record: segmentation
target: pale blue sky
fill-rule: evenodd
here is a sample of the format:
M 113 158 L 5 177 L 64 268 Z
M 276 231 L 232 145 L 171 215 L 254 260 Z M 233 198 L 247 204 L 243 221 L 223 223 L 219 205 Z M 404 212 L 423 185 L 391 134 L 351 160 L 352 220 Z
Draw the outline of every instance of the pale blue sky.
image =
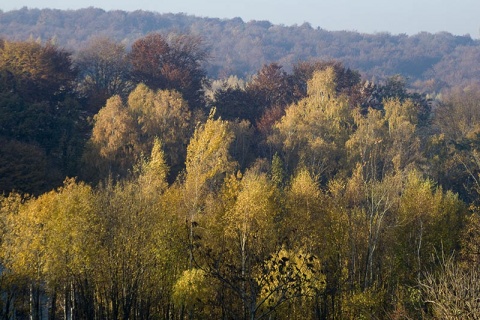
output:
M 92 6 L 108 10 L 117 9 L 131 11 L 139 9 L 164 13 L 177 13 L 181 12 L 203 17 L 229 18 L 240 17 L 245 21 L 256 20 L 268 20 L 275 24 L 293 25 L 308 22 L 314 27 L 320 27 L 327 30 L 345 30 L 369 33 L 383 32 L 415 34 L 422 31 L 434 33 L 444 31 L 459 35 L 469 34 L 474 38 L 480 38 L 480 0 L 336 0 L 218 0 L 133 0 L 79 0 L 75 1 L 63 0 L 0 0 L 0 8 L 3 12 L 24 7 L 36 8 L 78 9 Z

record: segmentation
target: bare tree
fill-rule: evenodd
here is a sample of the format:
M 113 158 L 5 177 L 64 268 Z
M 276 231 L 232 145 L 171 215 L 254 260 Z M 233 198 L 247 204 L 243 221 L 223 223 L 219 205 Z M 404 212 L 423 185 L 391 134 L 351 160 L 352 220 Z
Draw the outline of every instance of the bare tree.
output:
M 480 291 L 480 273 L 475 265 L 462 266 L 456 263 L 452 257 L 446 259 L 442 258 L 441 269 L 437 272 L 430 272 L 426 274 L 424 280 L 419 283 L 421 287 L 424 295 L 425 302 L 430 305 L 434 319 L 480 319 L 480 297 L 478 294 Z

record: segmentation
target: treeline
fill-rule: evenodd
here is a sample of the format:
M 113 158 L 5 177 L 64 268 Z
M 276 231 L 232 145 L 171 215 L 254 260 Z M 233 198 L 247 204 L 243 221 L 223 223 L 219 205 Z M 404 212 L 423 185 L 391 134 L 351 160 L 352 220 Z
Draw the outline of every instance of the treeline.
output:
M 409 78 L 411 86 L 422 92 L 438 93 L 441 88 L 478 81 L 480 71 L 477 63 L 480 53 L 479 42 L 472 39 L 469 35 L 455 36 L 446 32 L 437 34 L 421 33 L 412 36 L 383 33 L 375 34 L 364 34 L 348 31 L 329 31 L 319 28 L 312 28 L 308 23 L 292 26 L 274 25 L 267 21 L 254 21 L 244 22 L 241 18 L 225 19 L 202 18 L 180 14 L 164 14 L 142 11 L 127 12 L 123 11 L 109 11 L 93 8 L 70 11 L 46 9 L 24 9 L 0 13 L 0 35 L 11 40 L 22 41 L 32 38 L 46 41 L 53 38 L 61 46 L 76 51 L 83 47 L 95 36 L 100 34 L 125 44 L 128 48 L 135 40 L 152 32 L 168 32 L 172 30 L 182 33 L 194 34 L 202 37 L 210 47 L 211 57 L 206 69 L 210 77 L 216 78 L 234 75 L 247 79 L 265 64 L 277 62 L 290 71 L 297 62 L 313 59 L 329 60 L 334 59 L 341 60 L 346 66 L 359 71 L 369 78 L 375 77 L 381 81 L 393 75 L 401 74 Z
M 235 76 L 217 80 L 208 79 L 203 63 L 209 55 L 202 38 L 186 34 L 156 34 L 137 39 L 127 51 L 124 45 L 107 38 L 97 38 L 73 55 L 51 43 L 2 41 L 0 47 L 0 186 L 4 193 L 0 203 L 0 313 L 4 319 L 260 319 L 393 319 L 478 318 L 478 260 L 480 221 L 478 217 L 479 171 L 478 145 L 480 88 L 473 86 L 450 89 L 433 101 L 407 90 L 405 80 L 398 76 L 376 83 L 362 79 L 358 72 L 331 61 L 298 62 L 287 73 L 279 63 L 264 64 L 248 82 Z

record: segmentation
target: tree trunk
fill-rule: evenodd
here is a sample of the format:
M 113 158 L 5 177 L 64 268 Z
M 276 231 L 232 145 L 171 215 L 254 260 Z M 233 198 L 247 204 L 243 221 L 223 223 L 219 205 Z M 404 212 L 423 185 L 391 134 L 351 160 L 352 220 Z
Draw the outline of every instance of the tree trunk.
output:
M 54 289 L 54 290 L 51 297 L 50 312 L 49 316 L 49 320 L 55 320 L 56 316 L 56 306 L 57 296 L 56 289 Z
M 32 320 L 40 320 L 39 295 L 39 289 L 32 283 L 30 286 L 30 295 L 29 299 L 30 311 L 29 319 Z

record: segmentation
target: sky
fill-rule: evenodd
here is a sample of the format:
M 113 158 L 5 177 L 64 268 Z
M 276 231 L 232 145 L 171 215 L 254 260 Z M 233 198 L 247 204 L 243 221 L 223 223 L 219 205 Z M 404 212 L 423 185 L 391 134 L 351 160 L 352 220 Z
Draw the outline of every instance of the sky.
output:
M 89 7 L 101 8 L 105 10 L 122 10 L 129 11 L 140 10 L 153 11 L 161 13 L 184 13 L 201 17 L 224 18 L 240 17 L 246 22 L 253 20 L 267 20 L 275 24 L 292 25 L 300 25 L 306 22 L 310 23 L 312 27 L 333 31 L 343 30 L 370 33 L 388 32 L 394 34 L 400 34 L 405 33 L 411 35 L 424 31 L 435 33 L 445 31 L 457 35 L 463 35 L 467 34 L 476 39 L 480 38 L 480 0 L 338 0 L 202 0 L 86 0 L 0 0 L 0 10 L 7 11 L 19 9 L 25 6 L 31 8 L 79 9 Z

